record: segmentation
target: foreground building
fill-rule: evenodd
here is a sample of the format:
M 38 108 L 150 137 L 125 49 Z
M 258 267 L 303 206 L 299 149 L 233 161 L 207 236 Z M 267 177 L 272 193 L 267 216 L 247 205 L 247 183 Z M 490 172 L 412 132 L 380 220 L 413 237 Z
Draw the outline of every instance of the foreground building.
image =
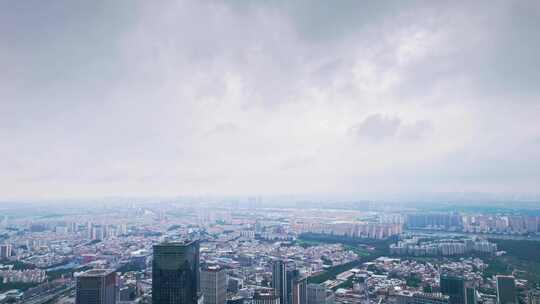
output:
M 540 304 L 540 289 L 533 289 L 528 292 L 528 304 Z
M 442 294 L 449 296 L 449 304 L 465 304 L 465 282 L 464 278 L 452 275 L 440 275 L 440 289 Z
M 266 291 L 256 291 L 254 294 L 252 304 L 280 304 L 280 300 L 279 296 L 272 291 L 268 290 Z
M 152 293 L 152 302 L 155 304 L 197 304 L 199 287 L 199 245 L 198 241 L 187 242 L 163 243 L 153 247 Z
M 112 270 L 107 270 L 93 269 L 95 270 L 90 270 L 78 276 L 76 286 L 76 304 L 116 304 L 116 273 Z
M 272 286 L 274 290 L 275 295 L 279 298 L 280 304 L 289 304 L 287 300 L 288 296 L 287 291 L 287 275 L 286 266 L 283 260 L 275 260 L 272 265 Z
M 202 269 L 200 275 L 200 281 L 201 291 L 204 297 L 204 304 L 226 304 L 226 275 L 225 270 L 217 266 L 209 266 Z
M 286 284 L 287 288 L 287 304 L 307 304 L 308 299 L 307 290 L 307 278 L 301 276 L 298 270 L 293 270 L 287 271 L 287 280 Z
M 326 288 L 323 286 L 319 284 L 313 284 L 313 283 L 307 285 L 307 290 L 308 304 L 326 304 Z
M 516 291 L 515 284 L 515 279 L 513 276 L 497 275 L 496 278 L 497 300 L 497 304 L 513 304 L 517 303 Z

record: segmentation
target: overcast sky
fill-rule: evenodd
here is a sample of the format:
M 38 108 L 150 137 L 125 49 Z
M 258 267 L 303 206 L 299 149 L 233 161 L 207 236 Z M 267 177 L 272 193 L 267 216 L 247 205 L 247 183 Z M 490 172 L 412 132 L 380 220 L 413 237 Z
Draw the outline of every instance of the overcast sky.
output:
M 540 192 L 540 2 L 536 1 L 182 1 L 0 1 L 0 199 L 125 195 L 276 194 L 304 193 L 353 194 L 432 192 Z

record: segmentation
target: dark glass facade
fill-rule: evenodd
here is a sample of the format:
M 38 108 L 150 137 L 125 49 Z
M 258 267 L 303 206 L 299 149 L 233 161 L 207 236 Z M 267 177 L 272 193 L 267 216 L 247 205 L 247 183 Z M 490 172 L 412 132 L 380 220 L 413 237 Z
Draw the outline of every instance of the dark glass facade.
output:
M 275 296 L 279 297 L 280 304 L 289 304 L 287 300 L 288 300 L 287 293 L 287 276 L 286 267 L 284 261 L 280 260 L 275 260 L 277 261 L 273 261 L 272 268 L 272 286 L 275 292 Z
M 198 241 L 180 243 L 162 243 L 153 247 L 152 293 L 152 302 L 155 304 L 197 304 L 199 287 L 199 245 Z
M 513 304 L 517 303 L 516 291 L 515 282 L 515 278 L 512 276 L 507 276 L 500 275 L 496 276 L 497 298 L 497 304 Z
M 476 291 L 477 290 L 473 287 L 466 287 L 466 304 L 477 304 Z
M 441 275 L 440 280 L 440 289 L 442 294 L 449 296 L 449 304 L 465 304 L 465 280 L 461 277 L 450 275 Z
M 299 271 L 295 269 L 296 270 L 291 270 L 287 271 L 287 280 L 286 284 L 287 292 L 287 304 L 307 304 L 307 282 L 306 278 L 301 278 Z
M 112 270 L 90 270 L 77 277 L 76 290 L 76 304 L 116 304 L 116 273 Z

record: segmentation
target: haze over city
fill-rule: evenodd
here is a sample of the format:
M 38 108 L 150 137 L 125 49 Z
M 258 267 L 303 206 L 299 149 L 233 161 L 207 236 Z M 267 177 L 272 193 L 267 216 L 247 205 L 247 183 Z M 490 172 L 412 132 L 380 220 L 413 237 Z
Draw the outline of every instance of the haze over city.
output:
M 131 1 L 0 0 L 0 304 L 540 304 L 540 1 L 409 1 L 297 0 L 281 1 L 195 0 Z
M 481 193 L 509 195 L 537 194 L 540 181 L 540 60 L 540 6 L 534 1 L 421 2 L 309 1 L 91 1 L 4 1 L 0 2 L 0 200 L 114 196 L 239 195 L 350 195 L 362 200 L 427 193 Z

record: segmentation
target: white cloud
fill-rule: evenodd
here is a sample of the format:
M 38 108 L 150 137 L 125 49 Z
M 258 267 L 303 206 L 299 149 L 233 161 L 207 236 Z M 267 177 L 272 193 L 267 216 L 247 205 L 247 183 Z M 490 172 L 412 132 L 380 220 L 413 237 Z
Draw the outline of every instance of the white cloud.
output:
M 539 40 L 532 33 L 538 4 L 486 3 L 466 7 L 440 3 L 390 6 L 352 1 L 336 2 L 329 11 L 327 2 L 263 3 L 246 4 L 205 1 L 180 1 L 124 3 L 120 1 L 101 10 L 97 4 L 86 7 L 84 14 L 68 3 L 33 8 L 5 3 L 0 8 L 0 36 L 8 42 L 0 44 L 0 64 L 13 73 L 0 75 L 0 184 L 0 197 L 47 196 L 150 195 L 254 193 L 361 193 L 371 191 L 394 192 L 471 189 L 485 191 L 536 191 L 534 184 L 540 181 L 540 172 L 528 169 L 538 163 L 538 145 L 525 144 L 540 136 L 537 87 L 530 85 L 540 78 L 535 70 Z M 461 163 L 472 178 L 455 173 Z M 488 170 L 495 162 L 509 174 Z M 16 37 L 36 37 L 40 41 L 20 40 Z M 515 37 L 529 37 L 518 44 Z M 47 11 L 42 17 L 31 12 Z M 507 147 L 520 147 L 512 154 Z M 44 15 L 57 16 L 52 21 Z

